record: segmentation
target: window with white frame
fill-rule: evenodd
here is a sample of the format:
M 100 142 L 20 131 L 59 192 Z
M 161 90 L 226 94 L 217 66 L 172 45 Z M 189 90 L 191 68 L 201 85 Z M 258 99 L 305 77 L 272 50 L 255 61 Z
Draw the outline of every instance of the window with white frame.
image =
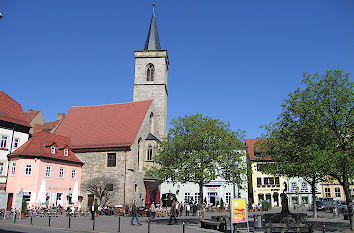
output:
M 184 195 L 184 200 L 185 202 L 189 202 L 190 201 L 190 197 L 191 197 L 189 192 L 186 192 Z
M 45 177 L 51 177 L 52 169 L 52 167 L 50 166 L 46 166 L 45 173 Z
M 15 175 L 16 167 L 16 162 L 12 162 L 11 165 L 11 170 L 10 175 L 13 175 L 11 176 Z
M 20 139 L 16 138 L 15 137 L 14 142 L 13 149 L 17 149 L 19 147 Z
M 65 168 L 61 167 L 60 169 L 59 167 L 59 178 L 64 178 L 64 174 Z
M 3 175 L 4 167 L 4 163 L 2 162 L 0 162 L 0 175 Z
M 76 169 L 72 169 L 71 176 L 72 179 L 76 179 Z
M 303 192 L 307 192 L 308 191 L 307 184 L 304 180 L 301 184 L 301 191 Z
M 226 204 L 228 204 L 228 206 L 231 202 L 231 192 L 226 192 Z
M 31 176 L 32 174 L 32 164 L 25 164 L 25 168 L 24 175 L 27 176 Z
M 55 154 L 55 146 L 51 146 L 51 154 Z
M 68 156 L 68 149 L 64 149 L 64 156 Z
M 0 148 L 7 148 L 7 141 L 8 137 L 7 136 L 3 136 L 2 135 L 1 140 Z
M 147 160 L 149 161 L 153 160 L 152 159 L 153 150 L 151 145 L 149 145 L 147 151 Z
M 195 193 L 194 200 L 194 201 L 198 201 L 196 202 L 200 203 L 200 193 Z
M 297 192 L 297 187 L 298 189 L 296 182 L 291 182 L 291 192 Z
M 340 199 L 341 195 L 341 191 L 339 187 L 335 187 L 334 192 L 335 190 L 335 197 L 339 197 Z
M 331 197 L 331 191 L 330 187 L 325 187 L 324 191 L 325 193 L 325 197 Z

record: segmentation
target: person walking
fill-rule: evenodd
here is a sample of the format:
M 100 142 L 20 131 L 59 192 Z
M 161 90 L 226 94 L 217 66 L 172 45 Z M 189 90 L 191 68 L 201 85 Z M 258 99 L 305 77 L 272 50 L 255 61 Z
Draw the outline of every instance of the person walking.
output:
M 193 216 L 196 216 L 197 212 L 197 205 L 196 201 L 193 205 Z
M 91 220 L 94 220 L 95 208 L 94 204 L 92 202 L 91 209 Z
M 176 204 L 175 200 L 172 204 L 170 212 L 170 217 L 169 224 L 172 224 L 172 220 L 174 217 L 175 224 L 177 224 L 176 213 Z
M 156 209 L 154 203 L 153 201 L 150 207 L 150 210 L 152 218 L 153 220 L 155 218 L 156 214 Z
M 185 208 L 185 212 L 186 216 L 189 216 L 190 210 L 190 205 L 188 202 L 185 206 L 186 210 Z
M 141 224 L 138 216 L 138 208 L 136 204 L 136 200 L 134 200 L 134 203 L 133 203 L 131 212 L 132 216 L 131 220 L 130 225 L 134 225 L 134 219 L 135 217 L 138 225 L 139 226 L 143 225 Z

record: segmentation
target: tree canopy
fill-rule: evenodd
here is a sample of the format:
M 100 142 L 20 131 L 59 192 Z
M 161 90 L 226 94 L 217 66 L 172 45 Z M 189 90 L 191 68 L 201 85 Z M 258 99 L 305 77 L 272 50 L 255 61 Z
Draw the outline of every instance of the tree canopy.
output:
M 298 88 L 286 98 L 282 106 L 282 112 L 278 117 L 276 122 L 266 126 L 266 140 L 261 140 L 259 146 L 263 150 L 265 154 L 271 154 L 275 163 L 266 168 L 266 172 L 280 174 L 294 177 L 295 176 L 304 177 L 314 188 L 314 183 L 327 176 L 335 178 L 343 187 L 347 197 L 347 202 L 351 202 L 349 190 L 349 186 L 354 173 L 354 163 L 352 133 L 353 131 L 353 83 L 349 81 L 349 75 L 340 70 L 329 70 L 325 74 L 321 75 L 317 73 L 313 74 L 308 74 L 304 73 L 303 86 Z M 352 209 L 350 205 L 349 207 L 352 216 Z
M 203 194 L 202 189 L 204 185 L 214 180 L 219 176 L 231 181 L 230 164 L 235 161 L 239 166 L 237 171 L 234 175 L 236 182 L 241 182 L 242 175 L 246 173 L 246 160 L 244 154 L 239 152 L 244 146 L 243 142 L 244 132 L 240 130 L 234 131 L 230 130 L 230 125 L 213 118 L 196 114 L 197 115 L 186 116 L 173 119 L 171 123 L 173 127 L 169 129 L 166 139 L 160 142 L 158 153 L 153 159 L 159 166 L 148 171 L 147 174 L 165 180 L 170 180 L 173 182 L 183 182 L 181 183 L 191 182 L 199 184 L 200 194 L 201 200 L 203 200 Z

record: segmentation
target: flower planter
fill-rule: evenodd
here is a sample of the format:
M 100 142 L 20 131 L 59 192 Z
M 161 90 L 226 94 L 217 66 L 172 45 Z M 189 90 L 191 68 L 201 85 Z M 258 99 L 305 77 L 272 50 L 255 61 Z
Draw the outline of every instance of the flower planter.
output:
M 25 213 L 21 213 L 21 218 L 24 218 L 25 217 Z

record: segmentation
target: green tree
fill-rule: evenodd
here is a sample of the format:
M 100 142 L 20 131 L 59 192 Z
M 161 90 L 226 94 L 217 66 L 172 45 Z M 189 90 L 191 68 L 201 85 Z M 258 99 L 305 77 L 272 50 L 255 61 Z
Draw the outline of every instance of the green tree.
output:
M 231 180 L 232 175 L 230 171 L 230 164 L 234 161 L 240 166 L 235 175 L 236 182 L 240 182 L 246 172 L 246 159 L 243 153 L 239 153 L 240 149 L 244 147 L 242 141 L 245 133 L 239 130 L 235 132 L 230 129 L 230 125 L 207 116 L 205 117 L 200 114 L 186 116 L 173 119 L 171 123 L 173 127 L 170 128 L 166 139 L 160 142 L 158 152 L 154 159 L 159 166 L 147 171 L 147 175 L 174 182 L 192 182 L 199 185 L 200 200 L 203 200 L 203 186 L 220 176 L 227 180 Z
M 353 83 L 349 81 L 349 75 L 340 70 L 329 70 L 323 75 L 316 73 L 312 75 L 304 73 L 303 87 L 297 89 L 286 99 L 282 105 L 282 113 L 279 115 L 276 123 L 270 124 L 266 127 L 267 132 L 265 136 L 266 140 L 261 140 L 260 146 L 265 154 L 271 154 L 275 163 L 265 169 L 267 172 L 302 177 L 312 185 L 313 198 L 315 190 L 313 185 L 325 176 L 334 177 L 343 187 L 348 205 L 351 227 L 354 230 L 353 215 L 353 207 L 349 187 L 354 175 L 354 167 L 353 144 L 352 136 L 353 130 Z

